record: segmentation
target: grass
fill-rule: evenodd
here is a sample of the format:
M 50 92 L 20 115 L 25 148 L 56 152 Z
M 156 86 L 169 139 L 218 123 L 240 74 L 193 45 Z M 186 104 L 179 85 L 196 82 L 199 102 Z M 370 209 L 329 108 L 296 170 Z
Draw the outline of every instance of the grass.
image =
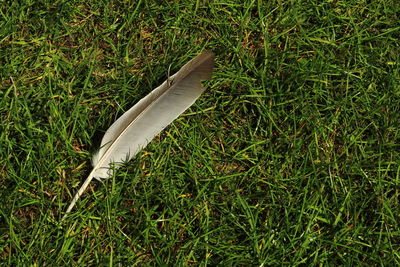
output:
M 26 1 L 4 1 L 1 8 L 0 39 L 0 262 L 9 266 L 78 265 L 199 266 L 336 265 L 381 265 L 392 266 L 400 264 L 400 22 L 398 1 L 342 1 L 245 1 L 240 4 L 232 0 L 202 1 Z M 67 220 L 61 224 L 60 219 L 75 192 L 91 170 L 90 157 L 98 147 L 102 136 L 115 119 L 165 79 L 169 68 L 174 71 L 206 48 L 217 53 L 215 73 L 205 94 L 134 159 L 121 168 L 114 177 L 102 183 L 93 182 Z

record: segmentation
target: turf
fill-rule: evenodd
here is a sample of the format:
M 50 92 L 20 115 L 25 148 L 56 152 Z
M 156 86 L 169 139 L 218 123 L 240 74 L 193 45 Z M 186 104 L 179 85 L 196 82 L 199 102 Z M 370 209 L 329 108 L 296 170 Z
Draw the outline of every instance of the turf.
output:
M 228 0 L 206 1 L 74 1 L 2 1 L 0 17 L 0 263 L 12 266 L 101 266 L 106 265 L 129 266 L 196 266 L 347 265 L 400 265 L 400 8 L 397 0 L 317 1 L 238 1 Z M 106 129 L 126 110 L 167 78 L 169 68 L 173 72 L 203 50 L 213 50 L 217 55 L 213 79 L 206 83 L 208 89 L 194 105 L 156 138 L 147 148 L 104 183 L 93 182 L 69 217 L 61 224 L 60 219 L 75 192 L 91 170 L 90 156 L 95 152 Z

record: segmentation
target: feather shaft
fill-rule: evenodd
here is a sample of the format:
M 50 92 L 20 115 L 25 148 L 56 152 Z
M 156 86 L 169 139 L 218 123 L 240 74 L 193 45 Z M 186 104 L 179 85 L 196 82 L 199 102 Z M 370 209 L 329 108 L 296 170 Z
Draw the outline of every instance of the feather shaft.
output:
M 211 77 L 214 61 L 214 53 L 206 51 L 188 62 L 176 73 L 142 99 L 114 122 L 106 132 L 101 143 L 101 149 L 93 157 L 92 161 L 93 165 L 93 169 L 76 194 L 68 207 L 62 221 L 68 215 L 93 178 L 99 179 L 106 179 L 113 175 L 113 170 L 117 168 L 124 162 L 128 161 L 142 149 L 159 133 L 175 119 L 195 102 L 205 89 L 200 82 Z M 114 164 L 115 168 L 110 168 L 110 164 Z

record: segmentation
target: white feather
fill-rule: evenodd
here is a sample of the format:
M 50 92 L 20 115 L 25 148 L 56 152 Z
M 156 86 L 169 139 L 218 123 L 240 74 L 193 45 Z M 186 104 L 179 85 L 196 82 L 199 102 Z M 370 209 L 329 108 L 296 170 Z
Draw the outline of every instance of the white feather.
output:
M 159 133 L 183 112 L 192 105 L 205 89 L 200 82 L 211 77 L 214 60 L 214 55 L 211 51 L 206 51 L 196 57 L 183 66 L 180 70 L 161 85 L 155 89 L 146 96 L 114 122 L 106 132 L 102 140 L 99 152 L 93 156 L 92 163 L 94 167 L 92 171 L 74 197 L 63 218 L 70 212 L 93 178 L 100 179 L 106 179 L 113 175 L 112 170 L 115 170 L 122 163 L 128 161 L 138 153 L 142 149 Z M 114 168 L 110 167 L 114 164 Z

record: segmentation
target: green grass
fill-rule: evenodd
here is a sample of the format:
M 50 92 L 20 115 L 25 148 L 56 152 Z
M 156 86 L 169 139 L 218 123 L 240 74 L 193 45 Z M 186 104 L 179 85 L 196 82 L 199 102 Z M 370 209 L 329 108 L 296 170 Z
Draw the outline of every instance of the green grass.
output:
M 323 266 L 400 265 L 400 8 L 397 0 L 317 1 L 239 1 L 228 0 L 206 1 L 27 1 L 2 1 L 0 21 L 0 263 L 15 266 L 102 266 L 106 265 L 171 266 L 221 266 L 318 265 Z M 66 221 L 61 224 L 60 219 L 75 192 L 91 170 L 90 157 L 98 148 L 102 135 L 117 117 L 166 79 L 169 66 L 172 72 L 206 48 L 217 53 L 214 77 L 207 85 L 208 90 L 188 111 L 158 136 L 151 144 L 104 183 L 93 182 Z

